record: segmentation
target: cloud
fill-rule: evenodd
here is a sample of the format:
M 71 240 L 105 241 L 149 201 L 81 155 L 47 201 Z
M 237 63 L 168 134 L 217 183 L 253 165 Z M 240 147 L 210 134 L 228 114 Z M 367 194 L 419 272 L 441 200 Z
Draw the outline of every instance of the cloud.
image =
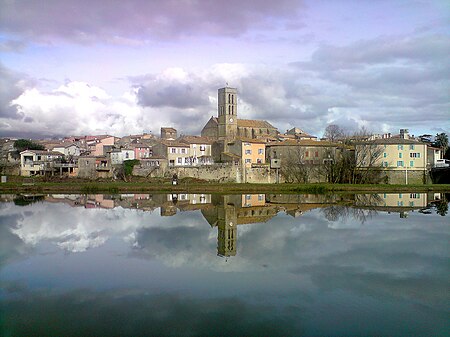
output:
M 111 2 L 99 0 L 89 1 L 72 0 L 66 1 L 50 0 L 40 3 L 33 1 L 17 1 L 1 0 L 0 29 L 5 32 L 40 40 L 44 40 L 56 38 L 65 39 L 81 43 L 106 42 L 121 42 L 154 38 L 166 40 L 183 36 L 198 35 L 239 36 L 255 28 L 271 29 L 278 24 L 292 27 L 297 23 L 299 10 L 303 8 L 302 0 L 282 0 L 275 2 L 264 2 L 253 0 L 243 2 L 236 0 L 218 2 L 206 0 L 190 1 L 166 0 L 168 1 L 150 0 L 116 1 Z
M 401 128 L 408 128 L 413 134 L 435 132 L 450 132 L 448 89 L 450 85 L 450 62 L 447 56 L 450 52 L 448 38 L 440 35 L 429 35 L 417 37 L 395 36 L 361 41 L 339 47 L 326 45 L 319 47 L 309 61 L 298 62 L 287 65 L 216 64 L 200 71 L 183 68 L 168 68 L 159 72 L 129 77 L 130 90 L 119 97 L 112 97 L 102 89 L 78 82 L 68 83 L 54 90 L 45 92 L 30 88 L 14 100 L 14 96 L 20 94 L 13 81 L 4 81 L 1 97 L 4 102 L 11 100 L 5 117 L 0 118 L 0 132 L 11 135 L 15 132 L 26 132 L 43 135 L 55 135 L 101 133 L 112 133 L 119 136 L 149 130 L 157 134 L 161 126 L 173 126 L 182 134 L 198 134 L 211 116 L 217 116 L 217 89 L 227 84 L 238 89 L 238 117 L 244 119 L 260 119 L 267 120 L 282 132 L 295 126 L 320 137 L 328 123 L 339 124 L 350 131 L 364 126 L 375 133 L 396 132 Z
M 22 116 L 17 110 L 15 105 L 10 103 L 22 94 L 30 84 L 30 80 L 28 79 L 26 75 L 16 72 L 5 67 L 0 63 L 0 119 L 5 118 L 18 119 L 22 117 Z

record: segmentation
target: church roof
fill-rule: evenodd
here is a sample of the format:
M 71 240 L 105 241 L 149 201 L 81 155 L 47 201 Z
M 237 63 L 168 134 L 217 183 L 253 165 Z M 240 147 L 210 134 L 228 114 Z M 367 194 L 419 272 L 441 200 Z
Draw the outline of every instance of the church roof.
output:
M 237 126 L 240 127 L 262 128 L 269 128 L 274 129 L 276 128 L 266 121 L 262 120 L 252 120 L 242 119 L 238 119 L 237 122 Z

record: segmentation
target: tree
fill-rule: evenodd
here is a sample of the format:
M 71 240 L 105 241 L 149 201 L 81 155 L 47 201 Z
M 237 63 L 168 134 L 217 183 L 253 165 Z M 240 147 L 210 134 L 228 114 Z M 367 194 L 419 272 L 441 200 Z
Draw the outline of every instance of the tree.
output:
M 42 145 L 34 142 L 30 140 L 24 139 L 19 139 L 14 142 L 14 147 L 18 153 L 19 153 L 25 150 L 45 150 L 45 147 Z
M 448 138 L 447 134 L 443 133 L 441 133 L 436 135 L 435 140 L 433 144 L 433 146 L 440 148 L 442 152 L 442 155 L 445 156 L 448 148 Z
M 311 165 L 306 164 L 304 159 L 305 155 L 305 150 L 298 146 L 296 148 L 290 149 L 287 156 L 282 159 L 281 164 L 281 173 L 284 177 L 286 182 L 293 183 L 307 183 L 309 180 L 313 169 Z
M 339 140 L 344 137 L 345 133 L 343 129 L 339 126 L 334 124 L 331 124 L 326 127 L 323 137 L 327 139 L 328 141 L 333 142 Z
M 382 179 L 383 172 L 381 169 L 381 163 L 379 160 L 383 152 L 383 148 L 372 139 L 371 134 L 367 129 L 363 127 L 359 131 L 352 135 L 345 136 L 343 132 L 341 140 L 343 144 L 337 148 L 330 147 L 325 154 L 326 158 L 320 170 L 326 174 L 328 183 L 379 183 Z M 333 126 L 332 130 L 336 130 Z

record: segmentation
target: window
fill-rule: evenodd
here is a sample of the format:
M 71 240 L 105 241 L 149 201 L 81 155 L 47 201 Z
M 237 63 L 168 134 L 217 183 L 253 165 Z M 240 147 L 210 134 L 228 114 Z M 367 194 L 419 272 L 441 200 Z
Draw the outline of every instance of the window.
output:
M 263 201 L 264 197 L 264 195 L 260 194 L 258 196 L 258 201 Z
M 410 196 L 411 199 L 420 199 L 420 194 L 418 193 L 411 193 Z
M 186 149 L 184 148 L 182 148 L 181 151 L 182 154 L 185 154 L 186 153 Z
M 414 161 L 410 161 L 410 167 L 414 167 Z
M 176 153 L 176 148 L 171 148 L 171 153 Z
M 385 152 L 384 151 L 383 157 L 386 158 L 387 157 L 387 153 Z
M 258 158 L 257 161 L 258 164 L 261 164 L 262 163 L 262 159 Z
M 189 157 L 185 157 L 185 164 L 189 164 L 190 162 L 190 158 Z
M 318 151 L 315 152 L 315 157 L 318 157 L 319 155 Z
M 385 161 L 384 163 L 383 161 L 383 166 L 386 167 L 390 166 L 387 164 L 389 163 Z
M 309 157 L 309 151 L 306 151 L 305 153 L 305 157 Z
M 264 149 L 258 149 L 258 154 L 263 154 L 264 153 Z
M 398 201 L 398 206 L 403 206 L 403 201 Z
M 179 157 L 177 159 L 178 164 L 182 164 L 182 159 L 183 158 Z
M 251 200 L 251 195 L 246 195 L 246 200 Z
M 252 153 L 251 149 L 247 149 L 246 151 L 245 149 L 245 154 L 251 154 Z
M 397 161 L 397 167 L 403 167 L 403 161 Z
M 399 158 L 402 158 L 402 153 L 400 151 L 399 156 Z
M 206 146 L 204 145 L 200 145 L 200 151 L 205 151 L 206 150 Z
M 403 150 L 403 145 L 398 145 L 398 150 Z
M 414 145 L 413 144 L 409 146 L 410 151 L 411 150 L 414 150 Z
M 420 158 L 420 153 L 410 153 L 410 158 Z
M 410 201 L 409 204 L 410 207 L 414 207 L 414 201 Z
M 401 200 L 402 196 L 402 193 L 399 193 L 399 197 Z
M 245 163 L 251 163 L 251 159 L 245 159 Z

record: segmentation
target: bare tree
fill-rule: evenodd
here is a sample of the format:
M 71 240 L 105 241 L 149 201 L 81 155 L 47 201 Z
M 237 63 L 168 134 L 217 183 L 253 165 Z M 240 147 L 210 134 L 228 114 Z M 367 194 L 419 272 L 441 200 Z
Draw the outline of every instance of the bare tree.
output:
M 281 169 L 281 173 L 284 177 L 287 182 L 302 183 L 306 183 L 310 181 L 312 170 L 312 165 L 307 164 L 304 159 L 305 157 L 305 150 L 300 147 L 296 147 L 288 150 L 288 155 L 283 159 Z
M 381 181 L 382 171 L 382 163 L 379 159 L 384 151 L 383 147 L 374 140 L 371 140 L 371 134 L 364 128 L 354 135 L 355 143 L 355 168 L 353 176 L 353 183 L 378 183 Z
M 342 144 L 339 148 L 331 147 L 325 151 L 325 159 L 321 168 L 322 174 L 326 175 L 327 181 L 331 183 L 378 183 L 381 179 L 382 174 L 381 163 L 379 159 L 383 152 L 383 148 L 373 141 L 370 133 L 364 127 L 353 135 L 344 135 L 342 139 Z
M 340 126 L 333 124 L 329 124 L 326 128 L 323 137 L 325 138 L 329 141 L 331 142 L 335 142 L 342 139 L 343 138 L 345 134 L 344 130 Z

